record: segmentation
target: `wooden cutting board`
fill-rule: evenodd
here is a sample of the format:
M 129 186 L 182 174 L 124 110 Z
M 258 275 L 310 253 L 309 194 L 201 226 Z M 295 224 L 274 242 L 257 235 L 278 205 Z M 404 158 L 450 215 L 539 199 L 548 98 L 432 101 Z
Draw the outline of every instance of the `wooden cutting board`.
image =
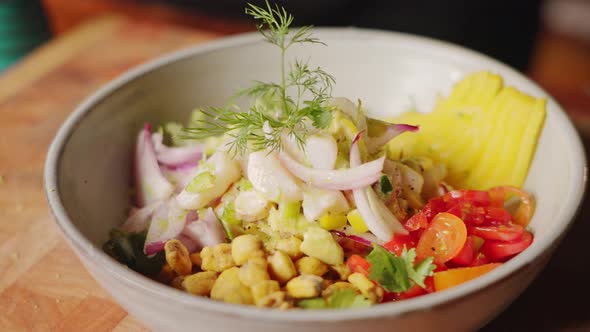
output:
M 42 171 L 48 145 L 62 122 L 82 99 L 128 68 L 175 49 L 191 46 L 216 37 L 209 33 L 130 21 L 115 17 L 105 17 L 87 24 L 72 33 L 50 43 L 38 50 L 12 69 L 0 76 L 0 331 L 112 331 L 144 330 L 139 323 L 129 316 L 97 285 L 62 238 L 52 219 L 42 188 Z
M 62 122 L 80 101 L 126 69 L 169 51 L 193 45 L 217 37 L 208 33 L 137 22 L 115 17 L 107 17 L 89 23 L 69 34 L 46 45 L 31 55 L 14 68 L 0 76 L 0 331 L 146 331 L 143 327 L 112 300 L 94 281 L 62 238 L 54 223 L 46 202 L 42 187 L 42 169 L 48 145 Z M 586 281 L 590 273 L 590 252 L 586 244 L 590 233 L 589 212 L 585 209 L 549 266 L 528 290 L 498 318 L 483 330 L 490 331 L 590 330 L 590 308 L 571 299 L 574 294 L 583 300 L 590 297 L 590 284 Z

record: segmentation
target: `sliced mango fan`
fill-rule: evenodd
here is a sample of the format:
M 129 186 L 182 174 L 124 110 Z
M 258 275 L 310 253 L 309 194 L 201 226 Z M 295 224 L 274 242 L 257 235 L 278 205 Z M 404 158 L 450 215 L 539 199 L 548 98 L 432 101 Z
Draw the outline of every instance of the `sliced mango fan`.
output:
M 393 123 L 404 123 L 421 126 L 418 133 L 404 134 L 389 142 L 385 150 L 390 158 L 394 160 L 417 156 L 425 156 L 447 165 L 448 171 L 447 182 L 457 188 L 484 190 L 497 186 L 510 185 L 522 188 L 526 178 L 546 116 L 546 99 L 532 97 L 509 86 L 504 86 L 502 78 L 498 75 L 483 71 L 470 74 L 456 84 L 448 98 L 439 100 L 434 110 L 428 114 L 411 111 L 387 120 Z

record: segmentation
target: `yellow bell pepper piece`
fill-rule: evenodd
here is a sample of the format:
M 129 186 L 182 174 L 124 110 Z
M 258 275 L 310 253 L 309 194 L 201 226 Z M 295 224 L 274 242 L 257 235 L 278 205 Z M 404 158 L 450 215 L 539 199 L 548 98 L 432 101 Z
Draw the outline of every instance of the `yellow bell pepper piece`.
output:
M 365 223 L 360 213 L 356 208 L 348 213 L 346 217 L 349 223 L 357 233 L 364 233 L 368 231 L 368 228 Z
M 503 263 L 490 263 L 482 265 L 473 267 L 469 267 L 455 268 L 439 272 L 434 273 L 433 278 L 435 290 L 439 291 L 453 287 L 461 284 L 476 278 L 494 269 Z
M 332 230 L 344 227 L 347 223 L 347 219 L 346 216 L 342 215 L 334 215 L 326 214 L 319 218 L 320 226 L 323 228 L 327 230 Z

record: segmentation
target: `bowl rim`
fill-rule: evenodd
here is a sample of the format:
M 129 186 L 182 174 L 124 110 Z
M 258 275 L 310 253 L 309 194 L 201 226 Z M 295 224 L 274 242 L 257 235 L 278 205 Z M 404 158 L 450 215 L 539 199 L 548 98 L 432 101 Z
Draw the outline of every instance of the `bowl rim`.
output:
M 192 57 L 229 48 L 264 43 L 257 31 L 218 39 L 167 54 L 132 68 L 102 87 L 84 100 L 67 118 L 58 131 L 48 150 L 44 171 L 44 187 L 47 199 L 55 220 L 67 240 L 80 256 L 110 274 L 128 287 L 132 287 L 150 295 L 156 300 L 162 299 L 209 312 L 244 318 L 254 318 L 265 321 L 296 322 L 325 322 L 394 317 L 420 310 L 429 309 L 467 296 L 508 278 L 531 263 L 543 253 L 557 244 L 571 226 L 583 200 L 587 178 L 587 162 L 580 136 L 562 108 L 548 93 L 521 73 L 492 58 L 469 49 L 436 39 L 403 33 L 351 27 L 343 28 L 315 28 L 314 33 L 328 39 L 372 40 L 376 42 L 399 43 L 402 48 L 418 49 L 421 53 L 428 49 L 440 56 L 464 58 L 476 61 L 489 70 L 500 70 L 518 78 L 539 96 L 546 98 L 549 111 L 564 130 L 573 151 L 572 158 L 577 160 L 570 167 L 572 177 L 577 183 L 568 194 L 571 199 L 567 201 L 558 219 L 563 220 L 556 231 L 539 241 L 534 241 L 531 247 L 498 268 L 474 280 L 447 290 L 398 302 L 388 303 L 364 309 L 344 310 L 326 310 L 312 311 L 306 310 L 284 311 L 223 303 L 185 293 L 147 278 L 117 262 L 91 243 L 75 226 L 68 215 L 59 194 L 58 168 L 64 148 L 75 128 L 96 105 L 125 85 L 158 68 Z

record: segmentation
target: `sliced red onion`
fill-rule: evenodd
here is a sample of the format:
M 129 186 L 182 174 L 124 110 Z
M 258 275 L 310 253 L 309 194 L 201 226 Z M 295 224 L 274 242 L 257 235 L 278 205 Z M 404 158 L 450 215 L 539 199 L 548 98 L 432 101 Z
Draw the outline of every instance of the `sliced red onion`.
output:
M 283 152 L 279 153 L 279 158 L 282 164 L 295 176 L 312 186 L 324 189 L 337 190 L 345 190 L 362 188 L 370 185 L 378 180 L 381 174 L 385 157 L 382 157 L 373 161 L 347 169 L 328 170 L 326 169 L 316 169 L 308 167 L 296 161 L 287 153 Z
M 349 235 L 342 231 L 332 231 L 333 233 L 342 238 L 347 238 L 365 246 L 372 247 L 372 242 L 369 240 L 359 236 L 355 235 Z
M 175 199 L 170 199 L 165 203 L 160 205 L 153 213 L 146 238 L 144 250 L 147 254 L 147 248 L 155 243 L 162 242 L 164 243 L 169 240 L 177 237 L 181 233 L 185 226 L 186 222 L 187 211 L 180 208 Z
M 369 253 L 373 248 L 373 244 L 382 245 L 383 241 L 381 241 L 374 236 L 370 233 L 365 233 L 360 235 L 348 234 L 342 231 L 332 231 L 336 236 L 336 240 L 342 247 L 348 256 L 349 255 L 356 254 L 361 255 L 365 255 Z
M 156 242 L 148 244 L 146 244 L 144 248 L 144 252 L 147 256 L 151 256 L 156 254 L 164 249 L 165 243 L 160 241 L 161 242 Z
M 190 222 L 186 225 L 182 233 L 183 234 L 195 242 L 198 248 L 209 247 L 225 242 L 226 238 L 225 230 L 224 229 L 214 212 L 212 208 L 208 207 L 205 211 L 202 216 L 200 214 L 198 220 Z
M 197 162 L 203 158 L 203 145 L 193 145 L 178 147 L 169 147 L 163 144 L 163 135 L 160 133 L 153 133 L 151 138 L 154 145 L 154 148 L 158 162 L 165 165 L 173 167 L 191 166 L 196 166 Z
M 389 241 L 393 235 L 395 229 L 396 233 L 406 234 L 407 232 L 401 224 L 389 210 L 382 201 L 378 199 L 372 187 L 368 186 L 353 190 L 353 196 L 358 209 L 365 223 L 370 231 L 379 239 L 383 241 Z M 350 152 L 350 163 L 351 167 L 358 167 L 362 162 L 358 142 L 362 133 L 363 132 L 359 132 L 353 141 Z
M 192 253 L 196 252 L 201 249 L 200 245 L 198 243 L 188 236 L 183 234 L 180 234 L 177 238 L 187 249 L 188 253 Z
M 159 202 L 154 203 L 139 209 L 135 208 L 132 209 L 127 219 L 121 227 L 122 230 L 127 232 L 134 233 L 144 232 L 147 228 L 152 215 L 156 209 L 161 203 Z
M 186 216 L 186 223 L 189 223 L 193 221 L 197 221 L 199 218 L 199 216 L 198 211 L 194 210 L 191 210 L 190 212 L 189 210 Z
M 151 127 L 147 123 L 140 132 L 138 136 L 135 154 L 135 185 L 137 196 L 137 206 L 142 207 L 167 199 L 173 192 L 174 188 L 172 184 L 165 178 L 161 172 L 157 161 L 151 136 Z
M 405 132 L 415 132 L 419 130 L 419 127 L 417 126 L 406 124 L 392 124 L 388 125 L 384 133 L 377 137 L 368 137 L 366 142 L 369 153 L 373 153 L 377 151 L 394 138 L 399 135 Z

